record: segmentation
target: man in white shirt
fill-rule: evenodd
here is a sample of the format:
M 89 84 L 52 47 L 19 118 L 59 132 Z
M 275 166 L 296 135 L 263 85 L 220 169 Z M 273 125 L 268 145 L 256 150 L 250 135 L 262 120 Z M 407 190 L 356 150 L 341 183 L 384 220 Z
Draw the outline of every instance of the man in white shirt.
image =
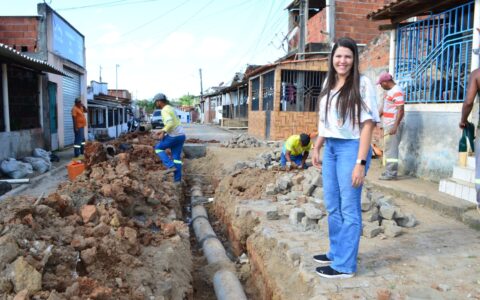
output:
M 405 103 L 403 90 L 395 83 L 391 74 L 387 73 L 382 73 L 377 82 L 386 92 L 383 104 L 378 114 L 383 118 L 383 126 L 385 135 L 384 150 L 384 156 L 386 163 L 386 169 L 379 179 L 384 180 L 393 180 L 397 179 L 399 146 L 403 128 L 404 106 Z

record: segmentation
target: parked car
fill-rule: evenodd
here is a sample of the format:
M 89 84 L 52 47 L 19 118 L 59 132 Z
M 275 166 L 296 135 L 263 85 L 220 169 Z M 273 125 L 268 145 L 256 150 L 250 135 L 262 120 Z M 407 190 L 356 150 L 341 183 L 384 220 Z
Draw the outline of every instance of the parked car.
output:
M 153 129 L 157 128 L 162 128 L 164 127 L 164 123 L 163 123 L 161 115 L 161 110 L 159 109 L 155 109 L 153 113 L 151 119 L 151 125 Z

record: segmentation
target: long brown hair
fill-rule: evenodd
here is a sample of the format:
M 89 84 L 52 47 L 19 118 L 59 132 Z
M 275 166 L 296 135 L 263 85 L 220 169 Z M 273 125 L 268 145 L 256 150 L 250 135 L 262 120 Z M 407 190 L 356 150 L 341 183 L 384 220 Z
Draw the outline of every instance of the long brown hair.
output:
M 333 47 L 329 59 L 329 67 L 326 84 L 320 94 L 320 99 L 327 94 L 327 99 L 325 115 L 325 120 L 327 120 L 327 113 L 329 110 L 331 100 L 330 91 L 335 87 L 337 80 L 337 76 L 336 71 L 333 65 L 333 60 L 336 50 L 340 47 L 344 47 L 350 49 L 353 54 L 353 64 L 344 84 L 338 92 L 338 100 L 336 104 L 336 108 L 341 118 L 345 121 L 349 116 L 353 127 L 359 125 L 361 117 L 361 111 L 365 104 L 362 99 L 360 91 L 360 83 L 359 60 L 358 49 L 356 43 L 353 39 L 345 37 L 346 38 L 339 38 Z

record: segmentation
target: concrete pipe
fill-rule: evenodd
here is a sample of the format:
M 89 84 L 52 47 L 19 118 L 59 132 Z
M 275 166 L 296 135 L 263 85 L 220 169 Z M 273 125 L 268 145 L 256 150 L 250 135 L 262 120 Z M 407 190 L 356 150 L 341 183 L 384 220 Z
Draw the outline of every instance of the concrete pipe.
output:
M 209 264 L 223 265 L 228 266 L 231 262 L 222 244 L 216 235 L 208 220 L 208 215 L 206 209 L 201 205 L 196 205 L 192 207 L 192 225 L 196 238 L 203 250 L 203 252 Z M 213 281 L 216 297 L 220 300 L 228 300 L 233 299 L 246 300 L 247 298 L 243 290 L 241 283 L 233 272 L 223 267 L 214 274 Z M 200 185 L 194 185 L 192 191 L 198 192 Z M 191 197 L 193 202 L 195 197 Z
M 144 124 L 140 124 L 139 129 L 140 132 L 143 132 L 150 131 L 152 128 L 150 123 L 142 123 Z
M 242 300 L 247 299 L 242 287 L 235 274 L 228 270 L 219 270 L 214 274 L 213 281 L 214 288 L 217 299 L 221 300 L 234 299 Z M 232 296 L 235 295 L 235 297 Z
M 106 152 L 108 157 L 113 158 L 116 154 L 116 150 L 114 146 L 112 145 L 107 145 L 105 146 L 105 150 Z

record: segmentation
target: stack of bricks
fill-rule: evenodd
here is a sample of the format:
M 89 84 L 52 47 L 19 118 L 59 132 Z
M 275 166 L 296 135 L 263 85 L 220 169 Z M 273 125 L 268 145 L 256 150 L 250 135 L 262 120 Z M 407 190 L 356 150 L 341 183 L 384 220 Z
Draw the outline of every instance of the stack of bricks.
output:
M 10 17 L 2 16 L 0 19 L 0 42 L 14 48 L 18 51 L 23 52 L 36 52 L 38 29 L 39 21 L 37 17 Z

